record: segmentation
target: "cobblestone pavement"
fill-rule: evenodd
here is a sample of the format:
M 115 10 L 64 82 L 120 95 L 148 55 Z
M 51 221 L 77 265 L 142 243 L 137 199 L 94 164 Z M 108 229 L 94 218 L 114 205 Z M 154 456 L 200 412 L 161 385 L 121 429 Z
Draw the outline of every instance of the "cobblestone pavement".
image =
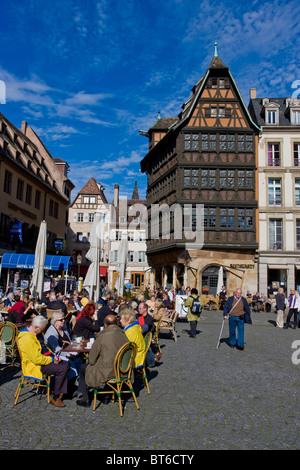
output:
M 230 349 L 227 342 L 228 334 L 228 324 L 226 320 L 219 349 L 216 348 L 222 322 L 222 312 L 204 311 L 198 324 L 198 333 L 196 339 L 189 338 L 187 321 L 179 321 L 177 325 L 178 341 L 174 341 L 162 333 L 160 340 L 163 355 L 159 366 L 150 370 L 150 394 L 136 382 L 137 396 L 141 410 L 137 410 L 132 399 L 127 402 L 123 418 L 119 417 L 118 404 L 101 405 L 95 410 L 77 407 L 75 398 L 66 401 L 67 407 L 60 409 L 47 404 L 45 395 L 31 396 L 23 389 L 18 405 L 14 406 L 14 395 L 20 375 L 20 367 L 0 366 L 0 400 L 1 414 L 0 449 L 69 450 L 171 450 L 193 450 L 252 449 L 263 450 L 300 449 L 299 408 L 300 337 L 300 329 L 281 330 L 275 327 L 275 313 L 252 313 L 253 325 L 245 325 L 245 350 Z

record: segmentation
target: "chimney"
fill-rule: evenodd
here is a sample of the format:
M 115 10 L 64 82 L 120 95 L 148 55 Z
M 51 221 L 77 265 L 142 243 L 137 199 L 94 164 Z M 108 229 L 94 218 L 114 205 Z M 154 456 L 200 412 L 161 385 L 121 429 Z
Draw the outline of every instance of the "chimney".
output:
M 116 184 L 114 186 L 114 194 L 113 205 L 116 207 L 118 207 L 119 195 L 119 186 L 120 185 Z
M 256 88 L 251 88 L 250 91 L 250 99 L 256 99 Z
M 27 123 L 26 121 L 22 121 L 21 130 L 22 133 L 26 135 Z

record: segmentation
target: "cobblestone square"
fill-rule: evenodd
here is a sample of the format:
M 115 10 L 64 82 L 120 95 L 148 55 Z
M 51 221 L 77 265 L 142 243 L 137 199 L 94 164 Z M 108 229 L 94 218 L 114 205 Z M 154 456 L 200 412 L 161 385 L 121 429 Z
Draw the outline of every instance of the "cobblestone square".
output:
M 220 348 L 216 348 L 222 322 L 222 312 L 204 311 L 198 324 L 198 333 L 196 339 L 188 338 L 189 323 L 181 320 L 177 324 L 178 342 L 162 333 L 160 339 L 163 355 L 159 366 L 151 369 L 149 373 L 150 396 L 138 381 L 135 385 L 140 410 L 137 410 L 132 399 L 127 402 L 123 418 L 119 417 L 118 404 L 100 405 L 95 410 L 77 407 L 75 398 L 66 401 L 67 408 L 59 409 L 47 404 L 45 395 L 31 396 L 26 390 L 22 390 L 18 405 L 14 406 L 14 394 L 21 374 L 19 366 L 0 366 L 1 450 L 25 449 L 40 450 L 152 450 L 156 451 L 227 450 L 291 450 L 300 448 L 299 413 L 299 391 L 300 353 L 297 353 L 300 329 L 283 330 L 275 327 L 276 313 L 252 313 L 252 325 L 245 324 L 245 350 L 230 349 L 227 342 L 229 323 L 225 323 Z

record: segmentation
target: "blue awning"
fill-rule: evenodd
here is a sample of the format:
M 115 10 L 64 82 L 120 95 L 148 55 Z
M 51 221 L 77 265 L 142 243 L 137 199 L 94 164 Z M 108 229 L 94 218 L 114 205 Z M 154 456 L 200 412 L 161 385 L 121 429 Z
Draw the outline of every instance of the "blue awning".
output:
M 35 254 L 5 253 L 2 258 L 1 267 L 3 268 L 34 269 Z M 44 269 L 54 271 L 73 271 L 73 258 L 68 256 L 50 255 L 46 255 Z

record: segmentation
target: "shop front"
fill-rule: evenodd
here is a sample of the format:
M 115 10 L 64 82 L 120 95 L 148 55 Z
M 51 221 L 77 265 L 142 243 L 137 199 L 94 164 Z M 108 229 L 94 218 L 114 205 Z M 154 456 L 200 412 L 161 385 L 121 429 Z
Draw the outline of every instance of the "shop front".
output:
M 34 268 L 35 254 L 4 253 L 1 260 L 1 284 L 3 291 L 10 287 L 14 289 L 18 287 L 25 289 L 29 287 L 32 273 Z M 55 281 L 55 277 L 60 280 L 69 284 L 72 282 L 73 272 L 73 258 L 69 256 L 50 255 L 46 255 L 44 266 L 45 275 L 44 282 L 44 291 L 54 288 Z

